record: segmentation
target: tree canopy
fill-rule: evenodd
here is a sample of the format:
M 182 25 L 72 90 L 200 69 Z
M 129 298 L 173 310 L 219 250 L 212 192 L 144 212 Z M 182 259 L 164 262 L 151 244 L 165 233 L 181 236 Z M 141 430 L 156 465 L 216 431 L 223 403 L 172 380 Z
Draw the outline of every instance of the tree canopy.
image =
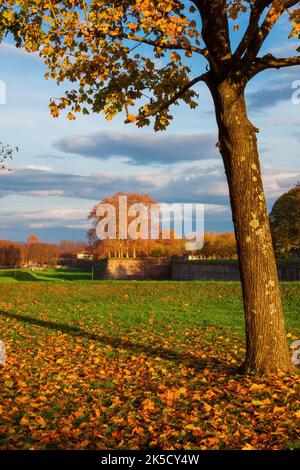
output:
M 57 117 L 62 109 L 69 108 L 68 119 L 75 119 L 75 113 L 103 112 L 108 121 L 120 112 L 125 110 L 126 122 L 135 122 L 139 126 L 149 125 L 153 115 L 155 130 L 164 130 L 173 117 L 169 110 L 170 105 L 183 101 L 193 109 L 197 106 L 197 93 L 191 88 L 198 82 L 207 81 L 209 72 L 220 78 L 230 73 L 233 80 L 241 80 L 245 83 L 260 71 L 270 68 L 277 68 L 300 64 L 300 56 L 288 57 L 261 56 L 260 52 L 265 41 L 281 16 L 287 16 L 290 21 L 290 28 L 286 36 L 299 37 L 300 27 L 300 2 L 293 0 L 192 0 L 188 1 L 168 0 L 129 0 L 121 1 L 89 0 L 65 0 L 61 1 L 47 0 L 8 0 L 1 3 L 0 10 L 0 38 L 9 31 L 13 34 L 16 44 L 30 51 L 38 52 L 48 67 L 46 76 L 60 83 L 66 80 L 74 83 L 74 88 L 66 92 L 65 96 L 51 102 L 50 106 L 53 117 Z M 201 65 L 202 72 L 193 77 L 193 64 Z
M 28 236 L 27 241 L 28 244 L 40 243 L 40 240 L 38 236 L 34 234 L 32 234 Z
M 204 258 L 209 258 L 226 259 L 237 258 L 237 249 L 235 237 L 233 233 L 228 232 L 220 233 L 216 233 L 206 232 L 204 239 L 204 244 L 203 248 L 199 252 L 200 256 Z
M 275 203 L 270 214 L 270 219 L 274 249 L 280 256 L 290 254 L 300 255 L 300 183 L 293 188 L 281 196 Z
M 87 233 L 93 253 L 97 257 L 101 258 L 110 257 L 117 257 L 121 258 L 126 257 L 169 257 L 182 255 L 185 249 L 185 244 L 183 240 L 177 238 L 173 229 L 171 229 L 168 237 L 165 239 L 159 222 L 157 227 L 158 233 L 158 239 L 152 239 L 151 234 L 151 206 L 159 204 L 153 198 L 145 194 L 119 192 L 105 198 L 90 211 L 89 218 L 92 223 L 92 227 Z M 143 204 L 148 210 L 148 239 L 136 238 L 138 239 L 127 238 L 125 239 L 120 236 L 120 227 L 118 222 L 120 211 L 120 196 L 127 196 L 128 207 L 137 204 Z M 117 221 L 116 226 L 116 239 L 107 238 L 103 240 L 99 240 L 97 236 L 96 229 L 97 224 L 104 217 L 96 215 L 99 204 L 109 204 L 115 208 Z M 126 231 L 135 217 L 128 214 Z

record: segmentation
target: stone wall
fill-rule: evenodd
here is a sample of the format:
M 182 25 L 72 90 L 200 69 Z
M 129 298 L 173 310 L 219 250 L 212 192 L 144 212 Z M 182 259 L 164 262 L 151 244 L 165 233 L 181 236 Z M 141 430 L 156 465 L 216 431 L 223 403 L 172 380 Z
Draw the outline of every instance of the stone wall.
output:
M 239 281 L 240 277 L 239 268 L 237 262 L 217 262 L 170 260 L 142 259 L 111 259 L 99 262 L 94 265 L 94 280 L 166 280 L 187 281 L 191 280 L 232 281 Z M 279 265 L 278 268 L 279 279 L 283 281 L 300 281 L 300 265 Z
M 300 266 L 292 266 L 294 265 L 288 266 L 282 266 L 278 265 L 278 271 L 279 279 L 283 281 L 300 281 Z
M 172 280 L 199 280 L 232 281 L 239 281 L 240 279 L 239 268 L 237 263 L 215 263 L 211 262 L 205 263 L 202 261 L 197 262 L 195 261 L 174 261 L 172 264 Z
M 172 264 L 172 280 L 199 280 L 232 281 L 240 281 L 240 275 L 238 263 L 227 262 L 208 262 L 206 263 L 202 261 L 196 262 L 195 261 L 189 262 L 174 261 Z M 282 265 L 280 264 L 277 266 L 279 279 L 282 281 L 300 281 L 300 265 Z
M 171 262 L 168 260 L 162 260 L 148 259 L 144 260 L 136 259 L 110 259 L 105 261 L 102 265 L 97 265 L 94 271 L 95 275 L 95 279 L 114 280 L 162 280 L 171 279 Z

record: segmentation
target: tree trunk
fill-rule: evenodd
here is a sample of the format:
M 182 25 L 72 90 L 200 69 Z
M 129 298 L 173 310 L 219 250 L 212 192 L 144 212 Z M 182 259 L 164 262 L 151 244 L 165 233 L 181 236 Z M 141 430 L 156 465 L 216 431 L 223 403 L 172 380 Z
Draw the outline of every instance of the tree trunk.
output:
M 256 135 L 258 131 L 248 119 L 247 110 L 244 94 L 244 87 L 225 80 L 217 85 L 209 84 L 214 99 L 219 132 L 219 147 L 223 160 L 229 188 L 230 199 L 238 249 L 245 313 L 246 335 L 246 356 L 243 370 L 247 372 L 259 372 L 290 371 L 294 369 L 288 347 L 277 271 L 261 175 Z

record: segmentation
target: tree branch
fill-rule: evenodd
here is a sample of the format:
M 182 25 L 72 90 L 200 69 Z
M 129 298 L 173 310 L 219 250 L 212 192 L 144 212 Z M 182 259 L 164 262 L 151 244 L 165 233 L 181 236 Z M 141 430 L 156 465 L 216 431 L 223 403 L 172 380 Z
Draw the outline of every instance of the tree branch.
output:
M 189 82 L 176 93 L 168 101 L 157 106 L 157 108 L 148 113 L 143 113 L 142 116 L 143 118 L 152 117 L 159 113 L 163 112 L 167 109 L 179 99 L 184 95 L 184 93 L 197 83 L 202 81 L 206 83 L 208 77 L 208 73 L 205 73 L 195 78 Z M 130 120 L 126 120 L 125 123 L 127 123 L 131 122 Z
M 200 12 L 202 23 L 202 36 L 208 51 L 208 58 L 211 66 L 217 74 L 221 73 L 221 69 L 226 67 L 232 57 L 231 50 L 231 44 L 229 34 L 229 24 L 227 12 L 227 0 L 220 0 L 216 1 L 206 0 L 192 0 Z
M 248 26 L 244 35 L 241 41 L 234 54 L 235 57 L 241 58 L 249 46 L 254 36 L 257 32 L 259 27 L 259 21 L 266 7 L 267 7 L 273 2 L 269 0 L 259 0 L 252 5 L 250 17 Z
M 290 1 L 286 1 L 285 6 L 286 9 L 290 8 L 294 6 L 298 3 L 299 3 L 299 0 L 288 0 Z
M 191 0 L 192 3 L 196 6 L 200 13 L 200 6 L 201 0 Z
M 289 57 L 287 58 L 276 58 L 271 54 L 265 55 L 267 56 L 257 58 L 254 63 L 250 70 L 251 77 L 262 71 L 268 69 L 274 68 L 278 69 L 293 66 L 300 65 L 300 56 Z
M 123 40 L 124 39 L 131 40 L 144 44 L 150 45 L 154 47 L 169 50 L 189 50 L 196 53 L 200 54 L 206 57 L 208 56 L 208 52 L 206 48 L 199 48 L 195 46 L 191 45 L 189 46 L 185 46 L 179 43 L 175 44 L 160 43 L 144 37 L 140 37 L 135 35 L 125 35 L 126 34 L 122 35 Z
M 286 9 L 290 8 L 300 2 L 297 0 L 289 0 L 287 1 L 283 1 L 279 4 L 271 2 L 272 5 L 267 14 L 261 26 L 256 28 L 254 27 L 255 30 L 250 43 L 248 45 L 247 50 L 245 56 L 246 63 L 252 63 L 256 57 L 260 50 L 263 44 L 277 22 Z M 271 3 L 269 2 L 265 2 L 262 0 L 261 4 L 266 3 Z

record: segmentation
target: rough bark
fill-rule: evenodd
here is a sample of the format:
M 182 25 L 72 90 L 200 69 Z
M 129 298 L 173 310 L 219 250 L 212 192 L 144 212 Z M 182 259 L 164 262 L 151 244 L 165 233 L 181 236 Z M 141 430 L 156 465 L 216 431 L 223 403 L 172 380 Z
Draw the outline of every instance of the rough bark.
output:
M 259 372 L 292 371 L 294 368 L 288 348 L 276 263 L 272 243 L 270 228 L 261 175 L 256 135 L 258 131 L 248 119 L 243 85 L 225 80 L 218 84 L 210 83 L 210 88 L 214 99 L 219 132 L 219 141 L 218 145 L 223 159 L 229 187 L 230 199 L 238 248 L 245 313 L 246 333 L 246 356 L 243 368 L 246 372 Z

